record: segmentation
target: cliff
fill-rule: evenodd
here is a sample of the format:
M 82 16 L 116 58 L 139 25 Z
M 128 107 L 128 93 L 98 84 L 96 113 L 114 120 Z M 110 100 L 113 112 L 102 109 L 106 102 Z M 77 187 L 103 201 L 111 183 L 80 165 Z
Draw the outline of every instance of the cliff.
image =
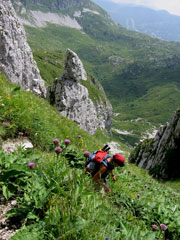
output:
M 2 0 L 0 3 L 0 71 L 2 71 L 11 82 L 20 86 L 24 89 L 32 91 L 38 95 L 46 98 L 46 89 L 44 85 L 44 81 L 42 80 L 38 69 L 35 61 L 34 61 L 32 53 L 26 39 L 26 35 L 23 27 L 21 23 L 17 17 L 13 7 L 10 0 Z
M 180 163 L 179 159 L 180 153 L 180 109 L 178 109 L 173 117 L 170 122 L 165 125 L 165 126 L 160 128 L 156 135 L 153 139 L 146 140 L 137 146 L 131 154 L 129 158 L 129 163 L 134 163 L 138 166 L 146 169 L 149 173 L 155 177 L 166 179 L 171 178 L 180 178 Z
M 65 63 L 65 67 L 63 71 L 62 76 L 50 87 L 48 95 L 51 103 L 56 107 L 60 114 L 70 119 L 79 124 L 81 128 L 87 131 L 92 135 L 96 132 L 97 128 L 105 129 L 110 132 L 111 124 L 112 107 L 106 98 L 104 92 L 102 88 L 95 79 L 88 77 L 82 63 L 77 54 L 69 49 L 67 51 L 67 58 Z

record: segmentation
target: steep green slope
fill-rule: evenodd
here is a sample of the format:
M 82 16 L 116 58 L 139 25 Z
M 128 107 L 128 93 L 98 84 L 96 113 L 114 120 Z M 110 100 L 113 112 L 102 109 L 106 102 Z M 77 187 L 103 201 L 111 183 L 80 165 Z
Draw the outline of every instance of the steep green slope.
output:
M 72 142 L 76 142 L 78 148 L 81 146 L 81 150 L 84 151 L 88 148 L 91 152 L 95 149 L 100 148 L 106 142 L 110 140 L 109 136 L 101 131 L 97 131 L 95 137 L 90 136 L 88 133 L 80 129 L 77 124 L 63 117 L 45 100 L 37 97 L 33 94 L 28 92 L 22 91 L 19 87 L 9 83 L 1 73 L 0 75 L 0 90 L 1 94 L 0 101 L 0 143 L 5 140 L 9 138 L 18 138 L 18 133 L 21 132 L 32 141 L 33 145 L 42 148 L 40 149 L 52 150 L 53 146 L 52 139 L 56 138 L 62 139 L 69 138 Z M 79 134 L 83 138 L 77 142 Z M 86 138 L 86 141 L 81 145 L 81 140 Z
M 110 239 L 116 240 L 123 239 L 145 240 L 159 239 L 157 240 L 170 239 L 175 240 L 180 238 L 179 221 L 180 208 L 179 203 L 179 179 L 174 186 L 172 181 L 170 184 L 160 183 L 148 176 L 146 172 L 132 165 L 128 165 L 124 168 L 116 171 L 117 180 L 115 184 L 110 180 L 109 184 L 112 190 L 112 194 L 107 194 L 100 192 L 89 176 L 84 174 L 84 169 L 80 166 L 83 159 L 79 150 L 72 150 L 72 146 L 63 147 L 63 152 L 58 155 L 50 153 L 35 151 L 24 151 L 20 150 L 16 153 L 8 155 L 0 151 L 1 185 L 0 192 L 6 200 L 16 199 L 18 203 L 12 210 L 8 212 L 9 219 L 9 223 L 22 228 L 10 239 L 15 240 L 32 240 L 36 239 L 41 240 L 59 239 L 66 240 L 81 240 L 85 239 L 92 240 L 97 239 L 101 240 Z M 33 168 L 28 168 L 29 162 L 34 163 Z M 74 157 L 72 162 L 68 157 L 69 155 Z

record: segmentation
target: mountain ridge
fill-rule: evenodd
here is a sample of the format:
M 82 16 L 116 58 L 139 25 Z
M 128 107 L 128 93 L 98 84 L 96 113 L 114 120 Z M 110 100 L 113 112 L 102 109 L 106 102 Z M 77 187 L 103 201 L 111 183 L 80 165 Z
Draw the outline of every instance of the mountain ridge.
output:
M 168 41 L 180 41 L 180 32 L 178 26 L 180 23 L 180 16 L 174 15 L 165 10 L 156 10 L 143 6 L 139 6 L 131 4 L 127 4 L 115 3 L 107 1 L 94 0 L 94 2 L 98 4 L 107 11 L 115 22 L 130 30 L 136 31 L 147 34 L 153 37 Z

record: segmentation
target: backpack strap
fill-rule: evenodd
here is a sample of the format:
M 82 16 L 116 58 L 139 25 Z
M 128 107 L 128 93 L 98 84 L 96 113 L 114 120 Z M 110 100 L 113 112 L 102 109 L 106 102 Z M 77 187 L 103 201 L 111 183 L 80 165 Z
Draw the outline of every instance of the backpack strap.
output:
M 112 158 L 112 155 L 107 154 L 103 160 L 102 160 L 101 164 L 103 164 L 108 170 L 110 167 L 109 162 L 107 160 L 108 158 Z

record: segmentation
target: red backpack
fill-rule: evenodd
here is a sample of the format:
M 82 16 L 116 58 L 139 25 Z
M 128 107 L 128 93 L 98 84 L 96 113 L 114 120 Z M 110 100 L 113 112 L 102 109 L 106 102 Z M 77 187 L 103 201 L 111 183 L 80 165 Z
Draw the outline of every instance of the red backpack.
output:
M 99 150 L 90 155 L 86 162 L 86 173 L 88 172 L 92 172 L 96 169 L 97 165 L 98 167 L 99 165 L 107 155 L 108 154 L 107 152 L 102 150 Z
M 96 151 L 87 158 L 85 166 L 86 166 L 86 172 L 90 172 L 94 171 L 94 170 L 96 167 L 98 165 L 105 159 L 108 154 L 108 152 L 110 149 L 111 148 L 107 145 L 106 145 L 100 150 Z
M 100 162 L 106 157 L 107 153 L 107 152 L 102 150 L 98 150 L 95 155 L 93 159 L 93 161 L 98 162 Z

